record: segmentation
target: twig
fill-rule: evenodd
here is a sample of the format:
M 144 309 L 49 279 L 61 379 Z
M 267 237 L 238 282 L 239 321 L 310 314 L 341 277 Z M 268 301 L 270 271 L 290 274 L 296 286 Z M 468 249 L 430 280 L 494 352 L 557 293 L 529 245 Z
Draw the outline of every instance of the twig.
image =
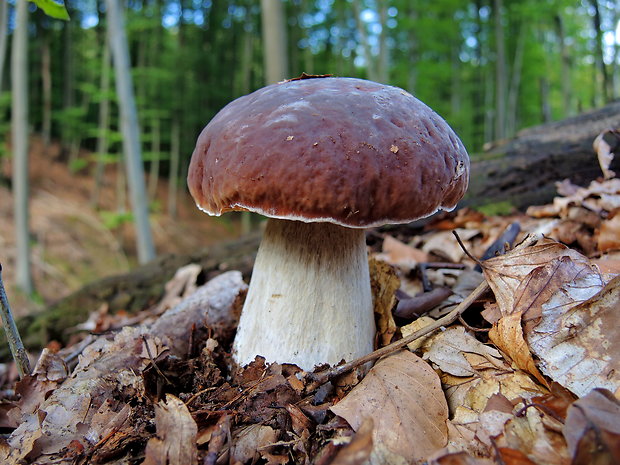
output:
M 370 354 L 336 367 L 317 373 L 309 373 L 308 379 L 319 384 L 323 384 L 341 375 L 384 356 L 400 350 L 415 340 L 452 323 L 458 319 L 460 315 L 490 288 L 486 280 L 478 285 L 471 293 L 448 314 L 431 324 L 419 330 L 400 340 L 376 350 Z M 546 230 L 541 230 L 529 235 L 518 245 L 512 250 L 522 249 L 526 248 L 534 244 L 543 237 Z
M 310 379 L 320 384 L 325 383 L 341 375 L 367 363 L 397 351 L 403 348 L 415 340 L 452 323 L 476 300 L 486 292 L 489 288 L 488 283 L 484 281 L 453 310 L 450 313 L 431 324 L 398 341 L 383 347 L 365 356 L 344 364 L 316 374 L 310 374 Z
M 12 314 L 6 294 L 1 275 L 2 271 L 2 266 L 0 262 L 0 311 L 4 328 L 12 355 L 15 361 L 18 373 L 21 379 L 31 374 L 31 369 L 29 360 L 18 330 L 14 320 Z

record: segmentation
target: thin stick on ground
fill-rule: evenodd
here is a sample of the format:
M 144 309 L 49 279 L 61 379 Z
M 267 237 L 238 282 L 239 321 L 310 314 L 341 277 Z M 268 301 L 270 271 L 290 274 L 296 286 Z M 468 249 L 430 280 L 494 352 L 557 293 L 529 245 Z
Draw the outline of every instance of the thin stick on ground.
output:
M 325 383 L 341 375 L 361 366 L 402 349 L 415 340 L 421 337 L 425 336 L 442 327 L 449 325 L 458 319 L 466 309 L 470 307 L 474 302 L 490 289 L 486 279 L 477 286 L 469 295 L 448 314 L 429 325 L 398 341 L 376 350 L 365 356 L 339 366 L 334 367 L 318 373 L 312 373 L 308 376 L 311 380 L 319 384 Z M 547 226 L 541 230 L 529 235 L 518 245 L 513 250 L 524 249 L 534 244 L 541 239 L 551 226 Z
M 419 330 L 400 340 L 379 349 L 365 356 L 344 364 L 316 374 L 311 375 L 311 379 L 317 383 L 322 384 L 356 368 L 378 359 L 379 358 L 397 351 L 403 348 L 415 340 L 452 323 L 476 300 L 486 292 L 489 288 L 488 283 L 484 281 L 455 308 L 448 314 L 431 324 Z
M 15 361 L 19 376 L 22 378 L 31 374 L 30 363 L 14 320 L 11 311 L 2 280 L 2 266 L 0 263 L 0 311 L 3 325 L 12 355 Z

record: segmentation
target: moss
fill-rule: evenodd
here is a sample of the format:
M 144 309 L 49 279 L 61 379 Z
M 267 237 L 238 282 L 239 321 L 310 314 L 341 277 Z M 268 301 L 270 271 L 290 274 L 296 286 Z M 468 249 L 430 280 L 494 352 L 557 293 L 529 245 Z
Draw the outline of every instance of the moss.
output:
M 474 209 L 482 213 L 487 216 L 501 216 L 510 214 L 514 212 L 515 208 L 512 202 L 508 201 L 497 201 L 499 202 L 487 203 L 489 204 L 475 206 Z

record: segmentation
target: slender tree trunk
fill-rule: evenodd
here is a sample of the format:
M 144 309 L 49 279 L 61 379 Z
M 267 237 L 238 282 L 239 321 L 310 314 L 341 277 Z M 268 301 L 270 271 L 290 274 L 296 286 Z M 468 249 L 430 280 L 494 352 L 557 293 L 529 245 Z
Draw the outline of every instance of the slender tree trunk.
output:
M 148 197 L 151 202 L 155 201 L 157 196 L 157 188 L 159 179 L 160 157 L 161 124 L 160 122 L 159 115 L 155 115 L 152 120 L 151 127 L 151 133 L 152 137 L 151 144 L 151 160 L 148 183 Z
M 566 117 L 571 116 L 572 112 L 572 97 L 571 74 L 571 61 L 569 52 L 566 41 L 564 22 L 560 14 L 556 14 L 554 20 L 556 27 L 556 31 L 560 45 L 561 65 L 561 90 L 562 94 L 563 116 Z
M 378 75 L 374 60 L 373 59 L 365 23 L 363 22 L 361 17 L 362 9 L 361 0 L 353 0 L 353 10 L 355 15 L 358 35 L 364 54 L 364 61 L 366 62 L 367 74 L 368 79 L 376 81 L 378 80 Z
M 51 136 L 52 110 L 52 81 L 49 33 L 44 33 L 41 45 L 41 67 L 42 89 L 43 110 L 42 121 L 42 137 L 44 147 L 46 151 L 50 142 Z
M 63 88 L 63 110 L 67 110 L 75 106 L 74 79 L 73 26 L 73 22 L 67 20 L 63 25 Z M 72 132 L 66 124 L 61 124 L 61 144 L 64 150 L 66 144 L 70 143 L 72 139 Z
M 377 78 L 378 82 L 387 84 L 389 81 L 389 49 L 387 45 L 387 8 L 388 10 L 387 0 L 379 0 L 378 2 L 381 27 L 381 32 L 379 36 L 379 50 L 378 63 Z
M 16 283 L 26 294 L 31 295 L 34 291 L 30 266 L 29 199 L 28 154 L 28 39 L 27 35 L 28 21 L 28 0 L 17 0 L 16 7 L 16 22 L 13 37 L 11 55 L 12 113 L 13 174 L 14 214 L 16 237 Z
M 117 93 L 119 100 L 123 138 L 123 144 L 127 175 L 136 230 L 138 258 L 140 263 L 145 263 L 155 258 L 155 253 L 148 215 L 148 202 L 145 189 L 144 170 L 142 162 L 137 113 L 130 68 L 127 38 L 125 32 L 124 17 L 119 0 L 106 0 L 112 55 L 114 63 Z
M 8 32 L 7 28 L 8 24 L 8 2 L 3 0 L 0 4 L 0 94 L 3 89 L 3 81 L 5 66 L 7 46 Z
M 594 32 L 596 33 L 597 50 L 595 54 L 595 66 L 597 66 L 601 74 L 602 79 L 601 86 L 601 93 L 604 103 L 609 102 L 610 96 L 609 88 L 610 89 L 609 75 L 604 60 L 604 56 L 605 52 L 601 16 L 598 0 L 590 0 L 590 4 L 594 10 L 593 23 Z
M 461 99 L 462 91 L 461 91 L 460 68 L 459 47 L 459 43 L 454 43 L 451 49 L 451 80 L 450 99 L 451 113 L 454 118 L 460 113 Z
M 281 0 L 261 0 L 261 8 L 262 34 L 264 45 L 264 62 L 266 83 L 270 84 L 289 78 L 286 31 L 283 5 Z
M 505 51 L 504 28 L 502 21 L 503 13 L 503 0 L 494 0 L 494 21 L 495 25 L 496 57 L 495 69 L 496 73 L 495 96 L 495 139 L 503 139 L 506 135 L 505 131 L 506 127 L 506 112 L 505 108 L 506 98 L 506 85 L 507 77 Z
M 520 87 L 523 64 L 527 25 L 523 24 L 520 24 L 517 40 L 514 61 L 512 68 L 511 76 L 508 94 L 508 105 L 506 123 L 506 131 L 508 136 L 513 136 L 517 130 L 518 106 L 519 91 Z
M 109 144 L 108 133 L 110 125 L 110 100 L 109 98 L 111 66 L 110 61 L 110 49 L 107 31 L 107 26 L 105 36 L 103 47 L 100 88 L 102 97 L 99 103 L 98 126 L 98 133 L 96 147 L 97 159 L 94 176 L 94 186 L 91 198 L 91 206 L 96 208 L 99 202 L 100 193 L 104 178 L 107 153 Z
M 550 84 L 548 78 L 544 76 L 540 78 L 540 87 L 541 109 L 541 117 L 543 123 L 547 123 L 552 121 L 552 116 L 550 100 Z
M 168 197 L 168 214 L 173 218 L 177 218 L 177 204 L 178 188 L 179 172 L 180 150 L 180 127 L 178 119 L 175 118 L 172 122 L 171 129 L 171 143 L 170 166 L 169 180 Z

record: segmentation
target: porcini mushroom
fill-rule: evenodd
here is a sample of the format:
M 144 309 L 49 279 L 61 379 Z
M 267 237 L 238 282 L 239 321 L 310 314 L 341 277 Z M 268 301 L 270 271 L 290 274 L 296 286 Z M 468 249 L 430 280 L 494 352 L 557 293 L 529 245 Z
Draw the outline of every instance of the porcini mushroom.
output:
M 353 78 L 319 77 L 286 81 L 271 85 L 231 102 L 212 119 L 199 136 L 189 169 L 188 186 L 199 208 L 216 217 L 226 211 L 252 211 L 269 217 L 256 260 L 233 348 L 233 357 L 243 366 L 260 354 L 269 362 L 293 363 L 308 371 L 318 364 L 332 364 L 360 357 L 372 351 L 375 331 L 364 228 L 390 223 L 403 223 L 427 216 L 441 209 L 453 209 L 464 194 L 468 183 L 469 161 L 465 147 L 447 123 L 427 106 L 402 89 Z

